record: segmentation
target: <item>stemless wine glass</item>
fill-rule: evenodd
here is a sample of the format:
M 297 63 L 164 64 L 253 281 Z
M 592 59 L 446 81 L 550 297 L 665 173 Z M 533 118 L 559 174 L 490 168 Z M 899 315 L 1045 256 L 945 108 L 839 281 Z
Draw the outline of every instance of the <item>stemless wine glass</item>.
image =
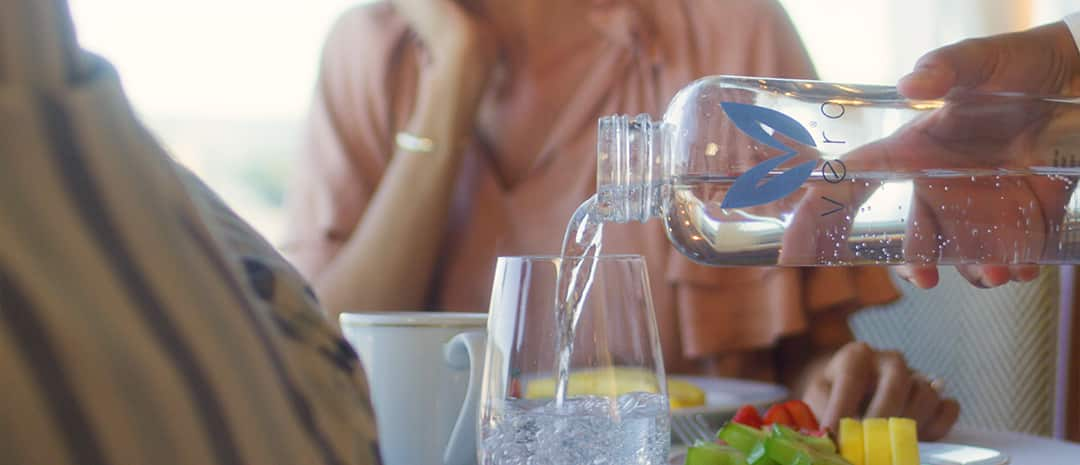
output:
M 494 280 L 488 325 L 488 342 L 481 399 L 478 444 L 481 465 L 539 464 L 620 464 L 666 465 L 670 446 L 670 415 L 661 350 L 644 260 L 641 256 L 616 255 L 593 257 L 499 257 Z M 585 278 L 592 269 L 591 283 L 576 318 L 569 361 L 569 382 L 565 399 L 556 400 L 560 326 L 555 305 L 557 274 L 577 266 Z

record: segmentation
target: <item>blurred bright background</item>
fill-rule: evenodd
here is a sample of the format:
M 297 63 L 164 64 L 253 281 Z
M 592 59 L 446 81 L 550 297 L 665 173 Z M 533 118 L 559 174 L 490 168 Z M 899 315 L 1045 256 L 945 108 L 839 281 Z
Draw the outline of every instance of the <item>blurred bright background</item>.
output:
M 122 74 L 126 90 L 142 117 L 177 159 L 203 177 L 227 202 L 275 244 L 283 229 L 282 201 L 288 172 L 299 145 L 303 121 L 315 79 L 320 46 L 333 19 L 350 6 L 365 2 L 354 0 L 70 0 L 82 45 L 109 58 Z M 890 84 L 905 73 L 923 52 L 966 37 L 1021 29 L 1056 20 L 1072 10 L 1080 10 L 1079 0 L 783 0 L 812 54 L 823 80 Z

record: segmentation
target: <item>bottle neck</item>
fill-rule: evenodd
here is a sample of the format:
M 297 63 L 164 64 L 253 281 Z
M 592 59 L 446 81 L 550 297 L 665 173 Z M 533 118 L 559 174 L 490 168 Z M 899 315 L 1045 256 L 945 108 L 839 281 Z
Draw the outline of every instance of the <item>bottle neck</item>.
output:
M 642 114 L 632 119 L 625 115 L 608 116 L 600 119 L 598 131 L 597 211 L 605 222 L 624 223 L 632 221 L 646 222 L 649 218 L 661 215 L 662 190 L 666 172 L 667 158 L 663 150 L 665 139 L 665 124 L 652 121 L 648 115 Z

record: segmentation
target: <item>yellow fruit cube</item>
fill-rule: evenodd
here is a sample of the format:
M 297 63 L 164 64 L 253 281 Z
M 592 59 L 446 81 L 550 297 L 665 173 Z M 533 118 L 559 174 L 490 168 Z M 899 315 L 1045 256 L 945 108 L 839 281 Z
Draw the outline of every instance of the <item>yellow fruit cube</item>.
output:
M 706 396 L 704 391 L 697 386 L 689 382 L 675 379 L 668 379 L 668 393 L 672 409 L 689 408 L 705 405 L 706 401 Z
M 890 418 L 888 423 L 889 433 L 891 438 L 892 454 L 892 465 L 920 465 L 916 421 L 905 418 Z
M 864 465 L 892 465 L 892 455 L 891 440 L 888 420 L 883 418 L 864 419 L 863 426 L 865 457 Z
M 589 395 L 616 397 L 631 392 L 656 392 L 660 389 L 655 373 L 635 368 L 618 367 L 590 370 L 583 370 L 572 373 L 569 381 L 568 394 L 572 396 Z M 671 409 L 688 408 L 704 405 L 706 401 L 705 392 L 694 384 L 680 380 L 670 379 L 668 383 L 668 392 Z M 524 396 L 530 399 L 539 399 L 555 397 L 556 382 L 553 377 L 530 380 L 526 386 Z
M 865 465 L 865 446 L 864 441 L 863 426 L 861 421 L 849 418 L 845 418 L 840 420 L 838 441 L 841 455 L 845 459 L 852 465 Z

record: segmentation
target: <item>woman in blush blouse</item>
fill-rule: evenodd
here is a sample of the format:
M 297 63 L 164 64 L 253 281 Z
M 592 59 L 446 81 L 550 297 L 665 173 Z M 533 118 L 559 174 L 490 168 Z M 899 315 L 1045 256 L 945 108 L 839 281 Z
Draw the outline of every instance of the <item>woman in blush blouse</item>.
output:
M 788 17 L 775 0 L 399 0 L 357 7 L 339 19 L 326 43 L 304 151 L 289 198 L 291 231 L 283 250 L 312 281 L 325 307 L 333 311 L 425 309 L 451 311 L 486 310 L 497 256 L 558 252 L 570 213 L 596 190 L 596 120 L 617 113 L 660 115 L 677 90 L 701 76 L 719 73 L 813 79 L 814 69 Z M 916 416 L 927 439 L 945 435 L 959 413 L 955 401 L 942 398 L 925 378 L 912 373 L 898 354 L 877 351 L 853 340 L 846 316 L 863 307 L 889 302 L 899 297 L 883 268 L 795 269 L 759 268 L 706 268 L 692 263 L 671 248 L 659 223 L 605 226 L 605 252 L 637 253 L 646 256 L 668 372 L 703 373 L 784 383 L 806 398 L 827 425 L 855 414 Z

